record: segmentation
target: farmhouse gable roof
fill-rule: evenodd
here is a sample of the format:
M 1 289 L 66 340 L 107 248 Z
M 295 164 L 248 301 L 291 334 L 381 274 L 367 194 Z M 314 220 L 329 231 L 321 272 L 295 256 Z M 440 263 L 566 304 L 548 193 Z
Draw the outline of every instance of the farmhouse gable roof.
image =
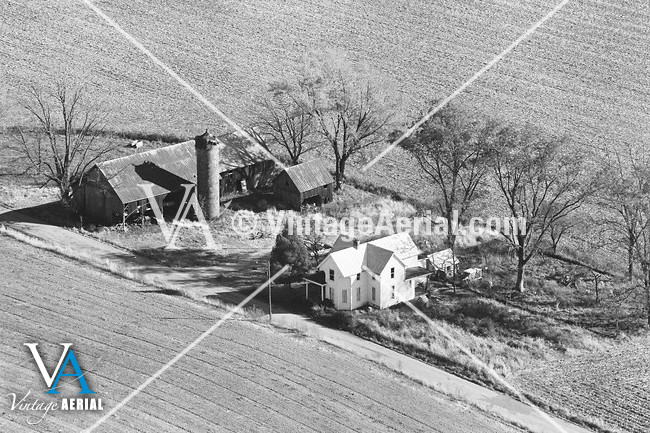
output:
M 360 273 L 362 269 L 364 256 L 362 252 L 354 248 L 350 248 L 341 250 L 331 254 L 329 256 L 334 262 L 344 277 L 348 277 Z
M 417 258 L 418 254 L 421 252 L 412 239 L 408 232 L 401 232 L 371 241 L 368 243 L 387 250 L 393 251 L 398 258 L 403 261 L 413 257 Z
M 416 258 L 419 250 L 410 237 L 409 233 L 400 233 L 360 244 L 354 247 L 353 240 L 345 236 L 339 236 L 331 250 L 329 255 L 335 262 L 345 277 L 362 272 L 365 267 L 374 274 L 381 274 L 392 257 L 395 257 L 402 266 L 407 267 L 407 260 L 415 255 Z
M 394 256 L 394 252 L 385 249 L 372 244 L 368 244 L 366 248 L 365 257 L 365 262 L 368 269 L 373 273 L 377 275 L 381 274 L 390 260 Z

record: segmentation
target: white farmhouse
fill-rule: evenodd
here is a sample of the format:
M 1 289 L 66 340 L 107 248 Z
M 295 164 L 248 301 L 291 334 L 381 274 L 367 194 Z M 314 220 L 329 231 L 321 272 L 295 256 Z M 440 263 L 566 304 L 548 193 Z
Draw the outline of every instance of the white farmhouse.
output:
M 400 233 L 363 243 L 355 239 L 348 239 L 342 236 L 337 239 L 329 254 L 318 266 L 319 272 L 314 276 L 306 278 L 307 283 L 313 283 L 321 287 L 321 298 L 330 299 L 337 310 L 351 310 L 368 305 L 383 309 L 401 301 L 415 298 L 415 282 L 431 272 L 421 266 L 417 256 L 421 253 L 408 233 Z

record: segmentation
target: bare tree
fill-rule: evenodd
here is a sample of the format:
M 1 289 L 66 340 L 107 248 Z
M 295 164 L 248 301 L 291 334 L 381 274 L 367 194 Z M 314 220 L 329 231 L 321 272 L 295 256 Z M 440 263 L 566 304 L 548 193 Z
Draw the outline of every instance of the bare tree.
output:
M 624 146 L 609 151 L 604 155 L 605 165 L 608 169 L 607 177 L 608 181 L 599 203 L 604 209 L 609 210 L 609 214 L 603 218 L 603 222 L 613 233 L 614 238 L 621 243 L 627 254 L 627 274 L 629 282 L 633 280 L 636 257 L 636 247 L 643 230 L 644 206 L 646 199 L 643 192 L 645 180 L 643 176 L 644 164 L 649 162 L 650 157 L 644 147 L 635 149 L 630 146 Z
M 643 147 L 634 152 L 626 173 L 623 177 L 627 181 L 620 184 L 619 193 L 628 197 L 625 201 L 628 210 L 624 217 L 628 218 L 625 224 L 633 221 L 634 233 L 634 257 L 639 265 L 642 274 L 640 280 L 645 293 L 645 306 L 647 322 L 650 326 L 650 153 Z M 624 214 L 620 214 L 622 219 Z
M 601 300 L 601 283 L 608 281 L 604 279 L 604 275 L 601 273 L 593 269 L 588 270 L 591 274 L 593 282 L 593 285 L 595 297 L 594 303 L 599 304 Z
M 624 300 L 628 299 L 640 289 L 644 291 L 646 316 L 647 322 L 650 326 L 650 152 L 644 144 L 635 147 L 631 146 L 620 147 L 607 153 L 605 160 L 610 170 L 607 176 L 607 187 L 601 201 L 602 205 L 611 211 L 611 216 L 605 218 L 605 223 L 614 231 L 614 238 L 625 249 L 627 256 L 627 275 L 630 285 Z M 634 273 L 635 265 L 640 269 L 640 275 Z
M 639 222 L 641 226 L 640 234 L 635 243 L 635 256 L 638 261 L 642 275 L 640 279 L 641 283 L 641 286 L 645 292 L 645 306 L 647 323 L 650 325 L 650 207 L 645 204 L 643 212 L 643 216 Z M 650 194 L 650 190 L 646 190 L 646 194 Z
M 276 145 L 286 152 L 291 164 L 298 164 L 302 155 L 317 148 L 319 144 L 315 122 L 306 105 L 299 98 L 299 90 L 287 82 L 270 83 L 269 90 L 270 96 L 263 99 L 258 103 L 258 109 L 256 113 L 257 120 L 254 125 L 253 136 L 268 149 L 272 145 Z
M 511 216 L 511 225 L 501 233 L 514 246 L 517 262 L 516 290 L 524 292 L 524 271 L 526 265 L 537 251 L 553 226 L 566 221 L 596 189 L 594 168 L 588 166 L 588 159 L 584 151 L 577 152 L 566 139 L 546 138 L 541 132 L 528 127 L 521 129 L 506 126 L 493 136 L 492 151 L 492 177 Z
M 475 198 L 489 168 L 487 161 L 489 154 L 486 140 L 494 126 L 491 122 L 484 123 L 471 119 L 469 114 L 453 106 L 447 106 L 416 130 L 412 136 L 402 142 L 402 146 L 416 159 L 425 175 L 430 179 L 440 192 L 442 199 L 439 205 L 441 213 L 447 220 L 447 245 L 453 249 L 456 237 L 456 229 L 454 225 L 454 210 L 459 220 L 463 220 L 468 209 Z M 437 105 L 434 100 L 430 106 Z
M 319 57 L 314 56 L 306 61 L 302 69 L 299 80 L 302 102 L 315 121 L 317 130 L 331 148 L 335 161 L 335 170 L 336 188 L 339 189 L 345 176 L 346 166 L 351 157 L 358 156 L 366 148 L 384 141 L 395 116 L 394 104 L 385 86 L 374 80 L 370 73 L 362 73 L 342 58 L 329 53 Z
M 557 254 L 559 245 L 562 239 L 566 234 L 570 232 L 574 225 L 572 220 L 563 220 L 554 225 L 549 228 L 549 235 L 551 242 L 551 248 L 553 254 Z
M 80 184 L 87 169 L 114 147 L 109 144 L 101 145 L 97 143 L 96 138 L 103 130 L 104 115 L 84 101 L 84 90 L 80 87 L 71 87 L 64 82 L 60 81 L 55 84 L 53 91 L 48 92 L 36 87 L 30 87 L 28 98 L 23 106 L 36 122 L 34 135 L 19 129 L 19 142 L 28 165 L 35 170 L 37 174 L 45 180 L 43 186 L 53 183 L 58 187 L 62 204 L 66 207 L 70 206 L 74 191 Z

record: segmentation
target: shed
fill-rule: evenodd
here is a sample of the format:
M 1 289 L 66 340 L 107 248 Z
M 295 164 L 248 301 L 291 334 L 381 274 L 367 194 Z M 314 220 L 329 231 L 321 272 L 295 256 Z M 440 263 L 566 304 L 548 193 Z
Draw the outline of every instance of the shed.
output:
M 483 275 L 483 269 L 481 268 L 468 268 L 463 271 L 462 276 L 463 276 L 463 280 L 468 282 L 471 281 L 476 281 L 482 279 Z
M 458 271 L 459 260 L 450 248 L 427 255 L 425 259 L 425 266 L 429 269 L 445 274 L 446 277 L 453 277 Z
M 333 198 L 334 180 L 332 176 L 321 159 L 315 159 L 287 168 L 281 172 L 273 182 L 273 190 L 276 197 L 281 201 L 296 210 L 300 209 L 303 204 L 314 204 L 318 206 L 328 202 Z

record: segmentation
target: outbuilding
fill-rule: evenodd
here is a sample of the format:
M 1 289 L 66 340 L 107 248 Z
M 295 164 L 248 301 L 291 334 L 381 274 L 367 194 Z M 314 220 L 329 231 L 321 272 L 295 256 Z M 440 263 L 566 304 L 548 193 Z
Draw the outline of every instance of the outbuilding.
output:
M 293 166 L 287 168 L 281 172 L 273 182 L 273 190 L 277 199 L 294 209 L 299 210 L 304 204 L 314 204 L 318 206 L 328 202 L 333 198 L 334 180 L 332 176 L 321 159 L 316 159 Z
M 428 269 L 435 271 L 438 276 L 446 278 L 453 278 L 458 272 L 459 268 L 459 260 L 458 258 L 451 249 L 446 249 L 425 256 L 422 260 L 424 266 Z

